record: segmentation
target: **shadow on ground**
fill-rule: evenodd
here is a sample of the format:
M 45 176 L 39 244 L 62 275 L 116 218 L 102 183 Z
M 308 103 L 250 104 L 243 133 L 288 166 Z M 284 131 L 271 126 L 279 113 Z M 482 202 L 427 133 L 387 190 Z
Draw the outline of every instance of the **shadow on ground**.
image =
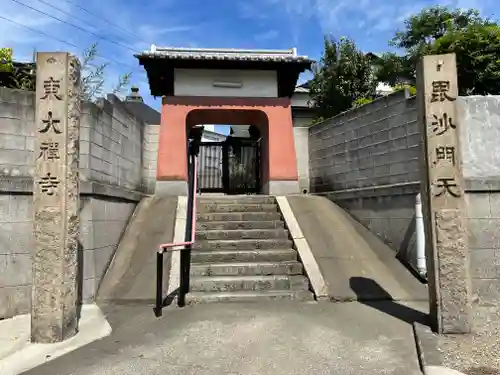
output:
M 392 296 L 373 279 L 362 277 L 350 277 L 349 284 L 354 293 L 358 296 L 357 301 L 365 305 L 369 306 L 391 316 L 407 323 L 412 324 L 416 322 L 425 325 L 429 325 L 429 319 L 428 314 L 417 310 L 395 301 L 394 301 Z

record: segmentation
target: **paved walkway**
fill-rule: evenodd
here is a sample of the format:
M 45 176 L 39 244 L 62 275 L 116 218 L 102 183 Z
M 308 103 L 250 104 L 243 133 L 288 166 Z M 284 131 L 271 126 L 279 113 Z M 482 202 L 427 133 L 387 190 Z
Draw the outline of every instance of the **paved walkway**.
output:
M 163 318 L 155 319 L 151 309 L 143 306 L 112 306 L 106 311 L 113 330 L 112 335 L 25 373 L 27 375 L 142 375 L 194 374 L 285 375 L 327 374 L 350 375 L 378 374 L 411 375 L 420 374 L 412 331 L 411 322 L 425 320 L 425 315 L 421 312 L 426 303 L 408 307 L 398 303 L 386 301 L 368 305 L 357 302 L 343 303 L 314 303 L 280 302 L 261 304 L 224 304 L 195 306 L 182 309 L 170 308 L 165 309 Z

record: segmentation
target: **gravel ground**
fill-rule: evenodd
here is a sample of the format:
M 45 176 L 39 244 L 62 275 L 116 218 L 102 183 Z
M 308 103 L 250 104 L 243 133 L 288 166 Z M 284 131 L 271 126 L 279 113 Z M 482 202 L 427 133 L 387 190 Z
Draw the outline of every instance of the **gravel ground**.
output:
M 468 375 L 500 375 L 500 308 L 496 307 L 495 310 L 482 311 L 478 317 L 478 324 L 482 329 L 471 335 L 448 335 L 440 336 L 438 340 L 438 349 L 442 356 L 444 366 L 460 371 Z

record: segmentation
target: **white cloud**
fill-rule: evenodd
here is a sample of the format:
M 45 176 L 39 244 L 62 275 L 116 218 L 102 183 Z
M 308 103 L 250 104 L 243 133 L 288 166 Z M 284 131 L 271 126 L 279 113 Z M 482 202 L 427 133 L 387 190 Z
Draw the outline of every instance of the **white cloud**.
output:
M 280 14 L 285 14 L 286 17 L 281 16 L 284 20 L 288 19 L 295 40 L 299 38 L 301 30 L 311 26 L 311 20 L 316 20 L 325 34 L 350 34 L 354 33 L 358 36 L 375 32 L 385 32 L 397 29 L 409 15 L 416 13 L 425 7 L 433 5 L 447 5 L 462 8 L 474 8 L 491 15 L 497 0 L 391 0 L 387 1 L 373 0 L 269 0 L 255 0 L 251 6 L 246 1 L 240 8 L 243 16 L 248 18 L 263 13 L 268 14 L 271 8 L 274 17 L 280 18 Z

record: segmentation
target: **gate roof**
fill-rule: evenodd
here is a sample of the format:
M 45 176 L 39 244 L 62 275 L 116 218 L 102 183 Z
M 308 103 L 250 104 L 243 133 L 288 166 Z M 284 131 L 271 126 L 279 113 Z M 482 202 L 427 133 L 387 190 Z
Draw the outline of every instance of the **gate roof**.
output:
M 278 74 L 278 93 L 280 97 L 293 95 L 298 77 L 300 73 L 311 67 L 313 60 L 306 56 L 297 55 L 296 48 L 280 50 L 236 49 L 159 47 L 152 45 L 151 50 L 134 55 L 144 67 L 147 73 L 152 96 L 173 95 L 174 69 L 235 69 L 258 70 L 276 70 Z

